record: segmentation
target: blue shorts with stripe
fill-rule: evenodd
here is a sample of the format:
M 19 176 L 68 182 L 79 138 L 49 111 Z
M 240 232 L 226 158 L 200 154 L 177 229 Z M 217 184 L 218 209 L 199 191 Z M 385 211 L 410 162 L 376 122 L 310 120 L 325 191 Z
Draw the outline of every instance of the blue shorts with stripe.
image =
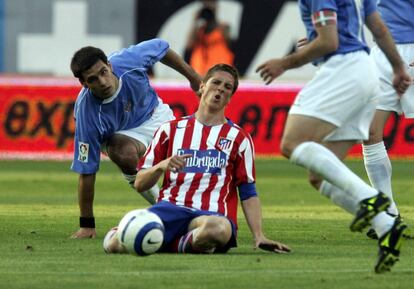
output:
M 173 243 L 176 240 L 187 233 L 190 222 L 194 219 L 200 216 L 220 216 L 226 218 L 226 217 L 216 212 L 213 212 L 175 205 L 166 201 L 162 201 L 152 206 L 148 210 L 158 215 L 163 222 L 165 230 L 164 241 L 163 247 L 160 251 L 169 251 L 169 248 Z M 230 222 L 232 227 L 232 235 L 228 243 L 223 248 L 217 249 L 217 253 L 222 253 L 226 252 L 233 247 L 237 247 L 236 237 L 237 235 L 237 229 L 235 224 L 231 220 L 227 218 Z

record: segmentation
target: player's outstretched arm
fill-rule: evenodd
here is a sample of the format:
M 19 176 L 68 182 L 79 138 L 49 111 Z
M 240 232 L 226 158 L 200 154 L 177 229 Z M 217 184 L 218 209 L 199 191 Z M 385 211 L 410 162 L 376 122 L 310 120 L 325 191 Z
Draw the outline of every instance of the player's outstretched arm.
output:
M 262 221 L 261 206 L 258 197 L 251 197 L 241 202 L 244 214 L 250 230 L 253 236 L 254 240 L 254 248 L 259 248 L 263 250 L 278 253 L 287 253 L 292 250 L 286 245 L 282 243 L 269 239 L 265 237 L 262 231 Z
M 187 78 L 190 83 L 192 89 L 198 96 L 198 92 L 200 84 L 202 79 L 200 75 L 188 64 L 184 61 L 184 59 L 173 50 L 169 49 L 165 56 L 161 59 L 161 62 L 166 65 L 172 68 Z
M 138 171 L 135 182 L 135 188 L 138 192 L 142 192 L 148 190 L 156 184 L 161 176 L 168 170 L 173 173 L 177 173 L 185 167 L 185 160 L 193 155 L 189 154 L 179 155 L 172 156 L 160 162 L 152 167 L 146 169 L 142 169 Z
M 293 53 L 281 58 L 270 59 L 257 67 L 256 72 L 259 73 L 265 84 L 270 84 L 275 79 L 283 74 L 287 70 L 300 67 L 319 58 L 335 51 L 338 49 L 339 42 L 336 21 L 336 17 L 335 20 L 325 25 L 322 25 L 318 22 L 314 23 L 317 34 L 316 38 L 309 42 L 306 41 L 306 45 L 302 45 L 300 49 Z
M 94 187 L 96 175 L 94 174 L 80 174 L 79 176 L 78 195 L 78 199 L 80 211 L 80 229 L 76 232 L 72 234 L 71 238 L 81 239 L 86 238 L 95 238 L 96 234 L 95 223 L 93 213 Z

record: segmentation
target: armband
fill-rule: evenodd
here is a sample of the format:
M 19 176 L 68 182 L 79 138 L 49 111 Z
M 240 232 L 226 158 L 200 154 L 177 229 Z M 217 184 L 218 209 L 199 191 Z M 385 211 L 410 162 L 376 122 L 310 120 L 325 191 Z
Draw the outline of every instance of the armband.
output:
M 335 24 L 337 23 L 337 15 L 335 11 L 329 10 L 321 10 L 323 11 L 319 11 L 312 14 L 312 24 L 316 27 L 320 27 Z
M 239 192 L 239 196 L 242 202 L 243 201 L 249 199 L 249 198 L 257 196 L 256 188 L 254 183 L 246 183 L 248 184 L 243 184 L 238 187 Z

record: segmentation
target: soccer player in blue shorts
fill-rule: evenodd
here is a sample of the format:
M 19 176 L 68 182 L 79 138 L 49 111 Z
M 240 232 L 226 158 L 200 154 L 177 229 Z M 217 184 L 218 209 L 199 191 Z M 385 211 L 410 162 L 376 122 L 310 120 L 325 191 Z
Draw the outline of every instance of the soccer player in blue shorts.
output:
M 369 138 L 363 144 L 363 151 L 365 167 L 371 183 L 377 190 L 381 191 L 390 198 L 391 204 L 387 211 L 391 215 L 399 219 L 399 211 L 393 199 L 391 182 L 392 168 L 383 139 L 383 133 L 386 122 L 392 112 L 403 114 L 407 118 L 414 118 L 414 87 L 412 84 L 402 96 L 398 95 L 392 85 L 392 67 L 381 50 L 378 46 L 374 46 L 371 50 L 371 56 L 374 60 L 377 66 L 380 82 L 380 90 L 377 95 L 378 100 L 375 115 L 371 124 Z M 396 43 L 397 49 L 406 66 L 411 77 L 414 77 L 414 1 L 386 0 L 380 0 L 378 3 L 378 10 L 391 33 Z M 372 238 L 378 238 L 374 229 L 370 229 L 366 234 Z M 411 238 L 408 234 L 404 237 Z
M 369 50 L 363 38 L 363 28 L 364 22 L 372 33 L 378 46 L 385 54 L 393 69 L 393 86 L 399 96 L 405 92 L 412 81 L 396 48 L 390 33 L 378 13 L 375 0 L 299 0 L 301 15 L 307 31 L 308 43 L 294 53 L 280 59 L 271 59 L 256 68 L 267 85 L 287 70 L 312 62 L 320 67 L 313 79 L 299 93 L 290 109 L 281 143 L 281 153 L 295 164 L 307 168 L 310 172 L 310 181 L 312 185 L 338 205 L 356 215 L 350 226 L 351 231 L 361 231 L 371 224 L 380 238 L 379 243 L 379 254 L 375 269 L 377 273 L 389 271 L 400 255 L 401 239 L 406 227 L 404 223 L 398 222 L 385 212 L 392 201 L 383 193 L 378 191 L 367 184 L 345 166 L 342 160 L 356 141 L 368 139 L 369 126 L 375 111 L 375 97 L 379 83 L 375 65 L 368 54 Z M 338 200 L 338 195 L 345 197 Z
M 139 164 L 135 185 L 138 191 L 144 191 L 156 184 L 160 177 L 164 177 L 157 203 L 148 209 L 157 214 L 163 222 L 165 229 L 164 244 L 161 251 L 184 253 L 224 253 L 236 245 L 238 200 L 240 196 L 242 209 L 254 239 L 254 247 L 278 253 L 285 253 L 290 251 L 288 246 L 265 237 L 262 231 L 261 205 L 256 192 L 255 183 L 254 149 L 250 135 L 224 116 L 225 108 L 238 86 L 238 72 L 232 67 L 225 64 L 218 64 L 209 69 L 200 86 L 201 100 L 196 114 L 165 123 L 159 128 L 150 146 Z M 120 244 L 117 235 L 109 231 L 104 243 L 105 251 L 113 253 L 125 252 L 125 248 Z
M 71 236 L 75 238 L 92 238 L 96 236 L 95 223 L 93 209 L 94 191 L 96 174 L 99 168 L 101 151 L 107 154 L 110 159 L 119 167 L 127 181 L 133 186 L 136 175 L 136 167 L 139 159 L 144 153 L 158 127 L 164 122 L 175 118 L 169 106 L 163 103 L 150 84 L 147 72 L 156 62 L 160 61 L 185 76 L 189 81 L 193 90 L 198 91 L 201 78 L 181 57 L 170 48 L 168 43 L 160 39 L 153 39 L 129 47 L 114 53 L 107 57 L 101 49 L 93 47 L 83 47 L 74 54 L 71 63 L 71 69 L 73 73 L 79 80 L 83 87 L 76 100 L 74 111 L 75 122 L 74 157 L 71 169 L 79 174 L 78 194 L 80 211 L 80 229 Z M 158 187 L 154 186 L 145 192 L 140 192 L 148 202 L 154 203 L 158 193 Z

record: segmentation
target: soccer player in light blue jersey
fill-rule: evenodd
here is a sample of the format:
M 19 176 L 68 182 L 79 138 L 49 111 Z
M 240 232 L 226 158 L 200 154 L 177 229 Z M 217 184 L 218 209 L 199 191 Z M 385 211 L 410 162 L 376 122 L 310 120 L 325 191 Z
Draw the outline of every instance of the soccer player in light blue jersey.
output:
M 387 213 L 399 218 L 399 211 L 393 199 L 391 182 L 392 168 L 383 139 L 383 133 L 386 122 L 393 111 L 399 114 L 404 114 L 406 118 L 414 118 L 414 87 L 412 84 L 403 95 L 399 96 L 393 88 L 392 83 L 393 70 L 385 55 L 378 46 L 374 46 L 371 51 L 371 55 L 377 65 L 380 82 L 380 90 L 377 95 L 378 101 L 376 108 L 376 112 L 371 125 L 369 139 L 363 143 L 363 152 L 366 171 L 373 186 L 387 195 L 392 201 Z M 391 33 L 396 44 L 398 52 L 408 68 L 411 77 L 414 77 L 414 1 L 390 0 L 380 0 L 378 3 L 378 10 Z M 367 234 L 370 238 L 377 238 L 375 230 L 370 229 Z M 409 234 L 404 236 L 410 238 Z
M 363 31 L 364 22 L 368 27 L 393 68 L 393 87 L 399 95 L 403 94 L 411 83 L 411 79 L 407 72 L 390 34 L 379 14 L 374 0 L 299 0 L 300 12 L 307 31 L 308 43 L 296 52 L 280 59 L 271 59 L 256 68 L 267 85 L 287 70 L 298 67 L 310 62 L 318 65 L 319 69 L 314 77 L 297 96 L 289 112 L 281 144 L 282 154 L 290 159 L 292 163 L 305 167 L 310 171 L 310 183 L 338 205 L 356 215 L 350 226 L 351 231 L 361 231 L 371 224 L 379 236 L 379 256 L 374 270 L 379 273 L 388 271 L 398 259 L 400 253 L 401 239 L 407 225 L 397 221 L 385 212 L 391 201 L 387 196 L 368 185 L 345 166 L 341 160 L 345 157 L 349 149 L 357 142 L 368 138 L 369 127 L 375 111 L 374 98 L 378 88 L 378 80 L 375 64 L 369 56 L 369 50 L 364 40 Z
M 74 54 L 71 63 L 71 70 L 83 86 L 76 100 L 74 111 L 75 122 L 74 157 L 71 169 L 79 174 L 78 194 L 80 211 L 80 229 L 71 236 L 75 238 L 92 238 L 96 236 L 95 223 L 93 211 L 94 190 L 96 174 L 99 168 L 101 149 L 119 167 L 127 181 L 133 186 L 135 180 L 137 163 L 151 141 L 155 131 L 164 122 L 175 118 L 169 106 L 163 103 L 150 84 L 147 72 L 156 62 L 160 61 L 185 76 L 189 81 L 193 90 L 198 91 L 201 78 L 181 57 L 170 48 L 168 42 L 158 39 L 153 39 L 126 48 L 112 54 L 108 58 L 101 49 L 93 47 L 83 47 Z M 154 203 L 158 193 L 158 187 L 154 186 L 149 192 L 140 192 L 147 201 Z

